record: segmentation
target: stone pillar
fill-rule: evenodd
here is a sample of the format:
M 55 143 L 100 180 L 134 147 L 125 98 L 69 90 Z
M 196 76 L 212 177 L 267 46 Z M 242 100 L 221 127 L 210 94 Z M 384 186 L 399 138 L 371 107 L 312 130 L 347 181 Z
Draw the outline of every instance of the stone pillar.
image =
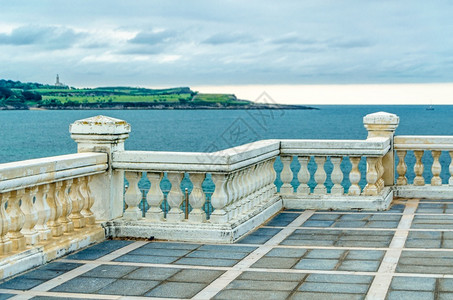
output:
M 391 143 L 390 145 L 391 147 L 388 153 L 384 156 L 382 161 L 385 171 L 383 177 L 385 186 L 393 186 L 395 181 L 395 172 L 394 151 L 393 140 L 395 131 L 398 126 L 399 122 L 399 118 L 397 115 L 385 112 L 378 112 L 369 114 L 364 117 L 363 120 L 364 125 L 368 132 L 368 138 L 381 137 L 386 137 L 390 138 Z
M 76 121 L 70 125 L 71 138 L 77 142 L 78 152 L 100 152 L 107 153 L 109 166 L 107 172 L 94 176 L 90 182 L 90 189 L 95 200 L 91 209 L 94 214 L 97 221 L 110 220 L 122 216 L 123 210 L 123 201 L 124 171 L 114 171 L 112 168 L 112 154 L 117 151 L 124 151 L 124 142 L 129 136 L 131 129 L 130 125 L 125 121 L 100 115 L 93 117 Z

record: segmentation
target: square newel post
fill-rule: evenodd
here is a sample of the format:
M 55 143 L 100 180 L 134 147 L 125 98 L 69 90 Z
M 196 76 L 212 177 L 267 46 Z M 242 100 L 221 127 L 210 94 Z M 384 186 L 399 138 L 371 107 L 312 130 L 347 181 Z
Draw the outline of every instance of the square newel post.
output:
M 382 162 L 385 171 L 383 177 L 384 182 L 385 186 L 393 186 L 395 183 L 395 175 L 394 148 L 394 144 L 393 140 L 396 128 L 398 127 L 399 122 L 399 118 L 397 115 L 385 112 L 378 112 L 369 114 L 364 117 L 363 120 L 364 125 L 368 132 L 368 138 L 382 137 L 386 137 L 390 138 L 390 149 L 387 154 L 383 157 Z
M 112 153 L 124 150 L 124 142 L 129 136 L 131 129 L 130 125 L 125 121 L 105 116 L 101 115 L 76 121 L 70 125 L 71 138 L 77 142 L 78 152 L 100 152 L 107 153 L 109 166 L 107 172 L 94 176 L 90 183 L 90 189 L 95 200 L 91 209 L 95 216 L 96 220 L 110 220 L 122 216 L 123 208 L 124 171 L 117 171 L 112 169 Z

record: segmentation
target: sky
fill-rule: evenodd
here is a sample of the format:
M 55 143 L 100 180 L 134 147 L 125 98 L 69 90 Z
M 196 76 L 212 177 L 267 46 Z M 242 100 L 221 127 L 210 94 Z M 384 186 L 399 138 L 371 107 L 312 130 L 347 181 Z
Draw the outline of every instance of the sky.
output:
M 74 87 L 89 87 L 118 85 L 157 88 L 164 87 L 189 86 L 201 92 L 231 92 L 242 98 L 254 100 L 265 90 L 276 102 L 310 104 L 322 103 L 339 104 L 353 103 L 376 104 L 385 101 L 392 103 L 453 103 L 453 0 L 428 1 L 424 0 L 304 0 L 300 1 L 232 0 L 217 1 L 133 0 L 129 1 L 109 0 L 39 0 L 0 0 L 0 78 L 53 84 L 58 73 L 61 81 Z

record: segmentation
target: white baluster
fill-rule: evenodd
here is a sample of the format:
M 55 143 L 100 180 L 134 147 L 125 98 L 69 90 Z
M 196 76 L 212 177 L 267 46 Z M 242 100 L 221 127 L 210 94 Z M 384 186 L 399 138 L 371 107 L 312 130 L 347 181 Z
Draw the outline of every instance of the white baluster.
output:
M 269 161 L 270 175 L 269 183 L 270 187 L 269 189 L 269 193 L 268 197 L 270 197 L 274 195 L 277 191 L 277 188 L 275 184 L 275 181 L 277 177 L 277 173 L 276 172 L 274 166 L 276 158 L 274 158 Z
M 51 229 L 47 226 L 47 222 L 49 219 L 51 214 L 51 210 L 49 205 L 47 199 L 50 189 L 50 184 L 46 184 L 38 187 L 38 191 L 36 195 L 36 199 L 35 203 L 36 209 L 38 213 L 38 221 L 35 227 L 39 234 L 39 241 L 47 240 L 51 238 Z
M 359 162 L 360 164 L 361 157 L 349 157 L 352 167 L 350 172 L 349 177 L 351 184 L 348 194 L 353 196 L 357 196 L 361 194 L 361 189 L 359 185 L 357 184 L 359 183 L 361 178 L 361 174 L 358 168 Z
M 245 192 L 246 192 L 245 188 L 244 188 L 246 184 L 245 179 L 245 175 L 244 170 L 240 170 L 238 173 L 238 190 L 239 198 L 237 202 L 236 201 L 237 209 L 237 213 L 238 215 L 242 215 L 245 209 L 244 205 L 245 199 Z
M 322 195 L 327 193 L 327 190 L 324 184 L 326 180 L 327 176 L 325 171 L 324 169 L 324 165 L 326 161 L 326 157 L 323 157 L 317 156 L 314 158 L 317 165 L 317 169 L 314 176 L 315 180 L 317 184 L 315 188 L 314 189 L 314 194 L 322 194 Z
M 244 170 L 244 181 L 245 187 L 244 185 L 245 190 L 244 203 L 244 209 L 243 214 L 247 214 L 252 208 L 253 200 L 251 196 L 253 188 L 253 184 L 251 176 L 251 172 L 254 170 L 255 166 L 252 166 Z
M 86 226 L 86 222 L 85 219 L 81 213 L 84 204 L 84 200 L 80 190 L 81 190 L 81 186 L 83 182 L 81 178 L 76 178 L 72 180 L 72 181 L 70 190 L 68 196 L 71 203 L 71 212 L 69 216 L 73 224 L 74 228 L 82 228 Z
M 397 185 L 407 185 L 407 176 L 406 178 L 407 166 L 405 160 L 405 159 L 407 152 L 406 150 L 397 150 L 396 154 L 397 154 L 399 161 L 397 167 L 398 177 L 397 181 Z
M 414 185 L 418 186 L 422 186 L 425 185 L 425 181 L 423 176 L 424 166 L 422 162 L 422 157 L 424 153 L 424 151 L 422 150 L 414 150 L 414 154 L 416 159 L 416 162 L 414 166 L 414 171 L 416 176 L 414 179 Z
M 215 185 L 215 190 L 211 197 L 211 203 L 214 209 L 214 210 L 210 217 L 210 221 L 213 223 L 227 223 L 227 215 L 225 209 L 224 209 L 228 202 L 228 196 L 226 192 L 227 175 L 223 174 L 212 174 L 212 179 Z
M 378 189 L 378 193 L 382 191 L 382 190 L 385 186 L 385 182 L 383 178 L 384 172 L 385 174 L 385 169 L 383 163 L 383 157 L 378 157 L 377 164 L 376 163 L 378 175 L 378 179 L 376 183 L 376 185 Z
M 300 169 L 298 175 L 298 177 L 299 185 L 297 189 L 297 193 L 300 195 L 306 195 L 310 194 L 310 189 L 308 185 L 308 181 L 310 180 L 310 174 L 308 170 L 308 163 L 310 159 L 310 157 L 304 156 L 298 156 L 298 160 L 300 164 Z
M 432 151 L 433 161 L 432 168 L 431 168 L 433 176 L 431 180 L 431 185 L 434 186 L 440 186 L 442 185 L 442 181 L 440 177 L 441 169 L 441 165 L 439 161 L 439 158 L 441 154 L 441 151 L 433 150 Z
M 74 231 L 74 226 L 73 222 L 69 218 L 69 216 L 72 210 L 72 202 L 70 199 L 69 195 L 69 191 L 72 185 L 72 179 L 70 180 L 64 181 L 61 189 L 59 192 L 59 196 L 62 201 L 61 200 L 62 206 L 62 213 L 60 217 L 59 218 L 59 222 L 62 224 L 64 232 L 67 233 Z
M 124 196 L 127 207 L 123 214 L 123 218 L 127 220 L 136 220 L 140 219 L 142 214 L 138 206 L 142 198 L 142 194 L 138 186 L 138 182 L 140 181 L 142 173 L 140 172 L 125 172 L 125 176 L 129 184 L 128 188 Z
M 146 218 L 155 221 L 164 221 L 164 214 L 161 207 L 162 202 L 164 199 L 164 195 L 160 187 L 161 182 L 163 177 L 163 173 L 161 172 L 158 173 L 148 172 L 147 177 L 151 185 L 146 197 L 149 208 L 146 214 Z
M 227 215 L 227 219 L 230 220 L 234 219 L 237 215 L 237 212 L 238 208 L 235 202 L 234 203 L 235 198 L 234 183 L 234 178 L 236 173 L 231 173 L 228 175 L 229 179 L 226 183 L 226 189 L 228 198 L 228 202 L 226 206 L 225 205 L 225 210 Z
M 331 179 L 333 184 L 334 184 L 331 189 L 331 194 L 334 195 L 343 195 L 344 193 L 344 189 L 342 185 L 343 177 L 343 173 L 341 169 L 341 167 L 342 157 L 331 157 L 330 159 L 333 165 L 333 169 L 331 175 Z
M 292 158 L 291 156 L 281 156 L 281 161 L 283 165 L 283 168 L 280 176 L 283 183 L 283 184 L 280 189 L 280 193 L 284 195 L 292 195 L 294 192 L 293 185 L 292 187 L 291 182 L 293 178 L 293 174 L 290 168 L 290 166 Z
M 378 169 L 377 171 L 378 158 L 376 157 L 367 157 L 367 170 L 366 174 L 367 184 L 364 189 L 364 194 L 369 196 L 374 195 L 378 195 L 378 187 L 376 184 L 378 180 Z
M 206 199 L 205 194 L 202 188 L 202 184 L 205 179 L 205 173 L 189 173 L 190 179 L 193 184 L 193 188 L 189 196 L 189 200 L 191 207 L 192 205 L 192 210 L 189 215 L 189 221 L 192 222 L 201 223 L 206 221 L 206 214 L 202 208 L 205 203 Z
M 10 216 L 11 223 L 8 234 L 7 234 L 12 243 L 12 251 L 24 250 L 26 242 L 24 235 L 20 232 L 25 222 L 25 218 L 24 214 L 20 208 L 20 201 L 25 193 L 25 189 L 14 191 L 11 192 L 11 196 L 8 202 L 8 206 L 6 212 Z
M 184 214 L 180 207 L 184 199 L 184 195 L 181 190 L 180 185 L 184 174 L 180 172 L 168 172 L 167 174 L 168 178 L 172 185 L 167 197 L 167 200 L 170 206 L 170 210 L 167 214 L 167 221 L 174 222 L 178 222 L 184 220 Z
M 81 187 L 80 191 L 83 196 L 84 200 L 84 204 L 83 208 L 81 212 L 85 219 L 86 225 L 94 225 L 95 223 L 95 216 L 91 209 L 94 203 L 94 200 L 89 184 L 92 178 L 92 176 L 86 176 L 81 179 L 82 181 Z M 139 190 L 140 194 L 140 202 L 141 200 L 141 193 Z
M 51 211 L 50 217 L 47 224 L 51 231 L 53 237 L 60 237 L 63 233 L 63 227 L 61 223 L 60 223 L 58 219 L 61 215 L 62 211 L 61 203 L 58 198 L 58 191 L 61 187 L 62 182 L 59 182 L 50 184 L 50 188 L 47 194 L 47 202 L 50 208 L 50 213 Z
M 12 250 L 12 243 L 10 239 L 8 238 L 7 234 L 9 230 L 10 224 L 11 226 L 11 221 L 9 216 L 6 212 L 5 207 L 6 203 L 8 202 L 10 197 L 10 193 L 2 193 L 4 194 L 0 194 L 0 255 L 4 255 L 10 253 Z
M 37 186 L 32 188 L 27 188 L 22 198 L 22 203 L 21 208 L 24 214 L 25 222 L 23 226 L 21 231 L 25 238 L 27 245 L 35 245 L 39 240 L 39 234 L 35 227 L 38 221 L 38 213 L 33 203 L 33 199 L 38 190 Z

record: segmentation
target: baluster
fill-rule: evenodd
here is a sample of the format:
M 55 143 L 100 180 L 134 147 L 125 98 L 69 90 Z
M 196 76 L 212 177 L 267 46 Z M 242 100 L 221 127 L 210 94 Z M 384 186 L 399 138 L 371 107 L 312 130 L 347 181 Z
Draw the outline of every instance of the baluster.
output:
M 225 210 L 227 214 L 227 219 L 230 220 L 234 219 L 237 215 L 237 212 L 238 208 L 235 201 L 235 192 L 234 179 L 236 175 L 236 173 L 230 173 L 228 177 L 230 178 L 228 179 L 226 184 L 227 186 L 226 188 L 228 199 L 227 205 L 225 206 Z
M 267 182 L 269 179 L 268 161 L 256 165 L 255 169 L 252 171 L 253 191 L 252 195 L 253 199 L 253 207 L 256 207 L 260 205 L 265 202 L 268 187 Z
M 414 179 L 414 185 L 419 186 L 423 186 L 425 183 L 425 181 L 423 177 L 424 166 L 422 162 L 422 157 L 424 153 L 424 151 L 422 150 L 414 150 L 414 154 L 416 159 L 416 162 L 414 166 L 414 171 L 416 176 Z
M 214 209 L 210 217 L 210 221 L 213 223 L 227 223 L 227 215 L 225 209 L 224 209 L 228 202 L 228 196 L 226 190 L 227 176 L 224 174 L 212 174 L 212 179 L 215 185 L 215 190 L 211 197 L 211 203 Z
M 38 221 L 35 227 L 39 234 L 39 241 L 47 240 L 51 238 L 51 229 L 46 225 L 51 215 L 51 209 L 48 203 L 47 199 L 50 189 L 50 184 L 46 184 L 38 187 L 38 191 L 36 195 L 36 199 L 35 203 L 36 209 L 38 213 Z
M 351 184 L 348 194 L 353 196 L 357 196 L 361 194 L 361 189 L 358 183 L 359 183 L 361 178 L 361 174 L 358 168 L 361 158 L 362 157 L 349 157 L 352 167 L 350 172 L 349 177 Z
M 89 184 L 92 178 L 91 176 L 86 176 L 81 178 L 82 182 L 81 183 L 80 190 L 84 200 L 84 204 L 81 213 L 84 217 L 85 219 L 86 225 L 94 225 L 95 223 L 95 216 L 91 209 L 94 203 L 94 200 Z M 142 196 L 141 192 L 139 190 L 140 196 L 140 202 Z M 141 213 L 140 211 L 140 215 L 141 217 Z
M 10 216 L 11 224 L 9 228 L 8 237 L 12 243 L 12 251 L 16 251 L 24 249 L 26 243 L 24 235 L 20 232 L 25 222 L 25 217 L 20 207 L 20 203 L 25 193 L 24 189 L 19 190 L 11 192 L 11 196 L 8 202 L 8 206 L 6 212 Z
M 433 162 L 431 170 L 433 175 L 432 179 L 431 180 L 431 185 L 434 186 L 440 186 L 442 185 L 442 181 L 440 177 L 441 169 L 441 165 L 439 161 L 439 158 L 441 154 L 441 151 L 436 150 L 432 150 L 431 152 L 433 157 Z
M 69 217 L 73 224 L 74 228 L 78 228 L 78 229 L 82 228 L 86 226 L 86 221 L 84 217 L 81 213 L 84 205 L 84 199 L 81 191 L 84 179 L 80 178 L 73 179 L 69 193 L 69 200 L 71 203 L 71 211 Z
M 331 194 L 334 195 L 343 195 L 344 193 L 344 189 L 342 185 L 343 177 L 343 173 L 341 169 L 341 167 L 342 157 L 331 157 L 330 159 L 333 165 L 333 169 L 331 175 L 331 179 L 333 184 L 334 184 L 331 189 Z
M 256 166 L 252 166 L 244 170 L 245 197 L 244 195 L 244 209 L 243 213 L 247 214 L 252 208 L 253 202 L 252 203 L 253 197 L 252 199 L 253 184 L 251 176 L 251 172 L 253 171 Z
M 69 179 L 71 180 L 64 181 L 62 187 L 59 192 L 59 197 L 62 201 L 62 213 L 58 221 L 62 224 L 64 232 L 67 233 L 74 231 L 74 226 L 73 222 L 69 219 L 69 216 L 72 210 L 72 203 L 69 196 L 69 191 L 71 188 L 73 179 Z
M 383 163 L 383 157 L 378 157 L 377 163 L 378 179 L 376 184 L 378 189 L 378 193 L 380 193 L 385 186 L 385 182 L 383 178 L 384 172 L 385 174 L 385 169 Z
M 167 199 L 170 206 L 170 210 L 167 214 L 167 220 L 173 222 L 178 222 L 184 219 L 184 214 L 180 207 L 184 199 L 184 195 L 182 192 L 180 187 L 184 174 L 180 172 L 168 172 L 167 174 L 168 178 L 171 183 L 171 189 L 168 194 Z
M 242 215 L 245 209 L 244 207 L 245 197 L 245 188 L 244 188 L 246 184 L 245 179 L 245 175 L 244 170 L 240 170 L 238 173 L 238 191 L 239 197 L 237 203 L 236 201 L 237 209 L 237 215 Z
M 275 184 L 275 181 L 277 177 L 277 174 L 274 167 L 275 162 L 276 158 L 274 158 L 269 161 L 270 176 L 269 181 L 269 193 L 268 197 L 272 196 L 277 192 L 277 188 Z
M 10 253 L 12 250 L 12 243 L 10 239 L 8 238 L 7 234 L 9 230 L 10 224 L 11 226 L 11 221 L 9 216 L 6 212 L 5 207 L 6 203 L 8 202 L 10 197 L 10 193 L 2 193 L 4 194 L 0 194 L 0 255 L 4 255 Z
M 367 157 L 367 170 L 366 174 L 367 184 L 364 189 L 364 194 L 369 196 L 374 195 L 378 195 L 378 187 L 376 184 L 378 180 L 378 177 L 380 172 L 378 172 L 378 158 L 376 157 Z
M 140 181 L 142 173 L 140 172 L 130 172 L 125 172 L 125 176 L 129 184 L 126 192 L 124 196 L 127 207 L 123 214 L 123 218 L 127 220 L 136 220 L 140 219 L 142 214 L 138 206 L 141 200 L 142 196 L 140 189 L 139 191 L 138 182 Z
M 193 188 L 190 194 L 189 199 L 190 205 L 192 206 L 192 210 L 189 215 L 189 221 L 199 223 L 206 222 L 206 213 L 201 209 L 205 203 L 206 199 L 205 194 L 202 188 L 202 184 L 205 178 L 205 173 L 189 173 L 190 179 L 193 184 Z
M 325 171 L 324 169 L 324 165 L 326 161 L 326 157 L 317 156 L 314 158 L 317 165 L 317 169 L 314 176 L 315 180 L 317 184 L 314 190 L 314 194 L 326 194 L 327 190 L 324 184 L 326 180 L 327 176 Z
M 297 193 L 300 195 L 306 195 L 310 194 L 310 189 L 307 183 L 310 179 L 310 174 L 308 170 L 308 163 L 310 159 L 310 157 L 302 156 L 298 156 L 297 158 L 300 164 L 300 169 L 297 176 L 298 177 L 299 185 L 297 189 Z
M 50 217 L 47 224 L 50 229 L 52 233 L 52 236 L 57 237 L 61 236 L 63 233 L 63 227 L 61 223 L 60 223 L 58 219 L 61 215 L 62 211 L 61 203 L 58 198 L 58 191 L 61 187 L 62 182 L 51 183 L 49 190 L 47 194 L 47 202 L 50 208 Z
M 33 199 L 39 188 L 35 187 L 33 188 L 29 188 L 25 189 L 25 193 L 22 198 L 22 203 L 21 208 L 24 214 L 25 222 L 21 231 L 25 238 L 27 245 L 35 245 L 39 240 L 39 234 L 35 227 L 38 221 L 38 213 L 33 203 Z
M 292 170 L 291 172 L 290 166 L 292 158 L 291 156 L 281 156 L 281 161 L 283 165 L 283 168 L 280 176 L 283 183 L 283 184 L 280 189 L 280 193 L 284 195 L 292 195 L 294 191 L 293 187 L 291 184 L 293 177 Z
M 453 151 L 449 151 L 449 153 L 451 160 L 449 167 L 450 178 L 449 179 L 449 185 L 453 185 Z
M 146 197 L 149 208 L 146 214 L 146 218 L 155 221 L 164 221 L 164 214 L 161 207 L 161 204 L 164 199 L 164 195 L 161 189 L 160 184 L 163 177 L 163 173 L 161 172 L 158 173 L 148 172 L 147 177 L 151 184 L 151 185 Z
M 405 161 L 405 159 L 407 152 L 406 150 L 397 150 L 396 154 L 397 154 L 399 161 L 397 167 L 398 177 L 397 181 L 397 185 L 407 185 L 407 179 L 406 175 L 407 169 L 407 165 Z
M 234 196 L 233 200 L 228 202 L 228 203 L 232 203 L 232 207 L 234 208 L 233 213 L 233 218 L 235 218 L 240 215 L 241 207 L 240 202 L 241 192 L 240 177 L 240 173 L 239 171 L 234 173 L 234 177 L 232 178 L 233 182 L 231 186 L 234 188 L 233 193 Z M 227 184 L 231 179 L 230 177 L 230 180 L 227 180 Z M 228 188 L 228 186 L 225 187 Z

